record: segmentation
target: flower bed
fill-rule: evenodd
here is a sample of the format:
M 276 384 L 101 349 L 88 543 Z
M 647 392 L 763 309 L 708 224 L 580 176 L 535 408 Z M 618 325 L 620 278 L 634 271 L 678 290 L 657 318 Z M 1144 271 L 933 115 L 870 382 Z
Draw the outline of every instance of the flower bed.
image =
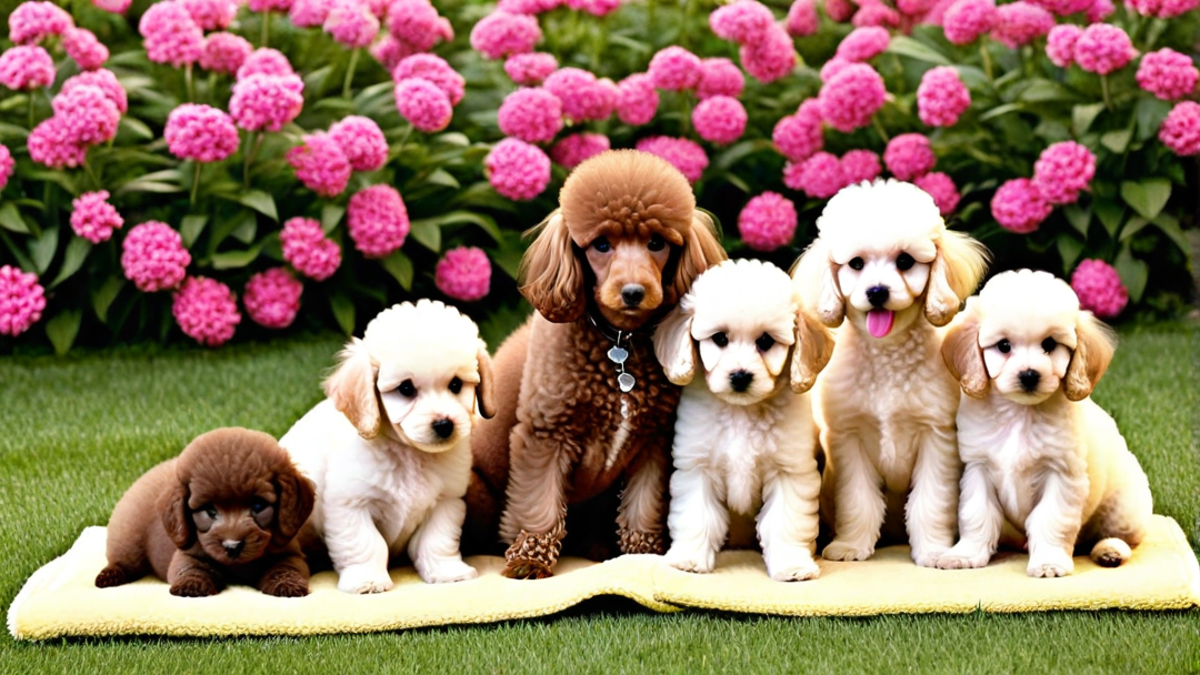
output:
M 755 255 L 787 266 L 811 237 L 823 201 L 847 184 L 886 175 L 914 182 L 932 194 L 945 216 L 993 248 L 998 269 L 1033 265 L 1069 277 L 1086 306 L 1106 318 L 1179 310 L 1191 286 L 1185 229 L 1193 224 L 1200 131 L 1196 62 L 1188 54 L 1200 0 L 1022 0 L 997 6 L 989 0 L 797 1 L 785 4 L 586 0 L 503 0 L 497 5 L 447 0 L 165 0 L 155 3 L 75 0 L 69 12 L 49 2 L 22 2 L 11 14 L 0 69 L 0 349 L 47 340 L 63 353 L 82 336 L 90 343 L 183 337 L 210 346 L 302 325 L 339 325 L 347 333 L 392 301 L 429 295 L 459 303 L 478 320 L 513 310 L 522 232 L 554 208 L 556 190 L 571 167 L 606 148 L 635 147 L 668 158 L 693 182 L 701 204 L 725 223 L 724 244 L 735 255 Z

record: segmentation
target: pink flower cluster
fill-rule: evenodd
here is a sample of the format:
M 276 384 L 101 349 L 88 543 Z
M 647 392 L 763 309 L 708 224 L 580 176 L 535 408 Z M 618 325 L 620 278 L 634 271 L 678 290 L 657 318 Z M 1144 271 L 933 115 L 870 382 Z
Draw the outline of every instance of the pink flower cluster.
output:
M 50 168 L 76 167 L 84 163 L 88 146 L 109 141 L 116 135 L 121 111 L 103 86 L 112 74 L 102 70 L 78 75 L 68 80 L 52 102 L 54 114 L 37 125 L 28 136 L 27 143 L 31 159 Z M 124 104 L 124 92 L 117 83 L 111 96 L 119 96 L 119 100 Z M 102 86 L 93 86 L 93 81 Z
M 914 184 L 929 194 L 933 199 L 943 217 L 947 217 L 952 214 L 961 198 L 956 186 L 950 176 L 941 172 L 929 172 L 913 180 Z
M 294 0 L 288 11 L 289 18 L 293 25 L 303 28 L 319 27 L 323 25 L 328 17 L 332 8 L 332 0 Z
M 132 4 L 132 0 L 92 0 L 92 4 L 104 11 L 119 14 L 124 14 Z
M 702 100 L 715 96 L 726 96 L 736 98 L 741 95 L 745 85 L 745 81 L 741 71 L 733 62 L 726 58 L 720 57 L 702 59 L 700 66 L 701 77 L 696 89 L 697 97 Z
M 790 162 L 785 165 L 783 178 L 783 182 L 787 187 L 804 192 L 812 197 L 820 199 L 831 197 L 848 184 L 842 164 L 837 156 L 825 151 L 818 151 L 802 162 Z
M 1124 67 L 1138 54 L 1127 33 L 1119 27 L 1111 24 L 1099 23 L 1088 26 L 1074 43 L 1074 60 L 1083 70 L 1104 75 Z
M 346 117 L 332 125 L 329 130 L 329 134 L 339 146 L 354 171 L 375 171 L 383 167 L 387 160 L 389 149 L 383 133 L 375 121 L 365 117 L 352 115 Z
M 189 277 L 173 296 L 172 313 L 182 332 L 206 347 L 217 347 L 231 339 L 241 319 L 233 292 L 224 284 L 214 279 L 203 277 Z
M 508 136 L 515 137 L 530 143 L 540 143 L 552 140 L 563 127 L 563 109 L 561 100 L 551 92 L 541 87 L 528 87 L 516 90 L 505 97 L 498 110 L 498 122 L 501 132 Z
M 714 33 L 722 39 L 742 44 L 758 40 L 774 23 L 774 17 L 770 9 L 756 0 L 738 0 L 730 4 L 719 7 L 710 14 L 709 23 Z
M 7 184 L 14 172 L 15 162 L 8 147 L 0 143 L 0 190 L 2 190 Z
M 30 90 L 47 86 L 54 82 L 56 73 L 53 61 L 49 54 L 44 48 L 34 45 L 18 45 L 0 53 L 0 83 L 11 90 Z
M 1084 146 L 1073 141 L 1063 141 L 1048 146 L 1040 155 L 1034 166 L 1034 175 L 1030 183 L 1049 204 L 1065 204 L 1075 202 L 1080 191 L 1087 189 L 1096 172 L 1096 156 Z
M 131 228 L 123 241 L 121 263 L 126 278 L 132 281 L 138 289 L 144 292 L 152 292 L 175 287 L 185 278 L 187 265 L 191 262 L 191 255 L 183 245 L 181 235 L 165 223 L 157 221 L 148 221 Z
M 846 66 L 822 86 L 818 96 L 822 118 L 833 128 L 847 133 L 868 125 L 874 113 L 882 107 L 886 96 L 886 91 L 882 77 L 868 64 L 854 63 Z
M 1087 10 L 1093 5 L 1094 0 L 1037 0 L 1037 4 L 1059 16 L 1066 16 Z
M 484 251 L 475 247 L 459 247 L 447 250 L 435 267 L 435 284 L 442 293 L 451 298 L 468 302 L 480 300 L 487 295 L 490 289 L 491 265 Z
M 43 288 L 37 281 L 37 276 L 32 273 L 24 273 L 18 268 L 9 265 L 5 265 L 0 268 L 0 335 L 17 336 L 24 332 L 40 319 L 46 303 Z
M 123 227 L 124 220 L 115 207 L 108 203 L 109 192 L 102 190 L 82 194 L 72 202 L 73 210 L 70 217 L 70 224 L 75 234 L 95 244 L 110 239 L 114 230 Z
M 787 29 L 776 22 L 770 9 L 756 0 L 737 0 L 731 4 L 720 7 L 710 14 L 709 23 L 717 37 L 739 44 L 739 57 L 746 71 L 763 82 L 772 82 L 789 73 L 795 64 L 794 45 Z M 691 89 L 695 86 L 665 86 L 655 77 L 655 83 L 659 88 L 671 90 Z M 676 47 L 669 47 L 658 54 L 674 49 L 683 49 Z M 652 61 L 651 74 L 654 70 Z
M 430 133 L 440 131 L 450 124 L 453 114 L 453 109 L 449 97 L 436 84 L 425 79 L 412 77 L 401 80 L 395 84 L 394 97 L 399 113 L 417 129 L 423 132 Z
M 484 159 L 484 167 L 489 181 L 498 193 L 510 199 L 519 201 L 532 199 L 544 191 L 551 179 L 551 160 L 540 148 L 515 138 L 506 138 L 497 143 Z
M 69 13 L 52 2 L 42 1 L 26 1 L 17 6 L 8 17 L 9 37 L 14 43 L 20 45 L 35 44 L 50 36 L 61 36 L 75 25 Z
M 209 71 L 231 75 L 235 75 L 254 50 L 249 41 L 242 37 L 231 33 L 219 32 L 207 36 L 203 51 L 198 62 L 201 67 Z
M 142 16 L 139 23 L 139 29 L 149 60 L 158 63 L 168 63 L 177 68 L 198 61 L 204 49 L 204 37 L 202 29 L 194 20 L 181 0 L 163 0 L 150 6 Z
M 1126 5 L 1142 16 L 1153 17 L 1165 19 L 1179 16 L 1200 7 L 1200 0 L 1126 0 Z
M 845 185 L 851 185 L 860 183 L 864 181 L 872 181 L 880 175 L 882 169 L 878 155 L 870 150 L 856 149 L 845 153 L 840 160 Z
M 1027 0 L 1019 0 L 999 7 L 996 12 L 996 24 L 991 36 L 1011 49 L 1015 49 L 1047 34 L 1055 25 L 1055 18 L 1049 11 Z
M 113 102 L 121 114 L 125 113 L 128 107 L 127 94 L 113 72 L 105 69 L 99 69 L 78 74 L 69 78 L 63 83 L 60 94 L 79 86 L 92 86 L 101 90 L 109 100 Z
M 802 103 L 796 113 L 781 118 L 774 128 L 772 138 L 779 151 L 791 162 L 802 162 L 823 148 L 823 121 L 820 108 L 820 101 L 816 98 L 809 98 Z
M 239 127 L 248 131 L 267 131 L 276 132 L 299 115 L 303 107 L 303 81 L 295 74 L 273 75 L 259 73 L 240 77 L 233 86 L 233 91 L 229 104 L 229 112 Z
M 718 95 L 700 101 L 693 110 L 692 123 L 698 135 L 705 140 L 720 145 L 726 145 L 742 137 L 748 118 L 747 112 L 738 100 L 730 96 Z
M 1027 178 L 1016 178 L 1005 182 L 995 193 L 991 202 L 992 215 L 1001 226 L 1014 233 L 1025 234 L 1035 231 L 1038 227 L 1051 213 L 1053 206 L 1043 198 L 1035 186 Z
M 287 76 L 296 74 L 289 61 L 283 53 L 273 48 L 261 48 L 254 50 L 245 57 L 236 72 L 236 79 L 241 80 L 257 74 L 276 76 Z
M 641 139 L 636 144 L 636 149 L 655 155 L 667 161 L 682 173 L 689 182 L 694 183 L 700 179 L 709 162 L 707 155 L 701 146 L 688 139 L 663 136 L 654 136 Z
M 326 131 L 317 131 L 303 137 L 303 145 L 288 150 L 287 161 L 295 171 L 296 177 L 307 187 L 322 197 L 335 197 L 344 191 L 349 181 L 352 171 L 349 161 L 337 140 Z
M 64 50 L 79 66 L 84 71 L 99 69 L 109 58 L 109 50 L 97 38 L 91 31 L 81 28 L 71 28 L 64 33 L 61 44 Z
M 511 55 L 532 52 L 534 47 L 542 38 L 542 32 L 536 17 L 523 14 L 515 14 L 498 9 L 477 22 L 471 31 L 470 42 L 472 47 L 489 59 L 501 59 Z
M 445 93 L 449 100 L 451 106 L 458 106 L 465 93 L 465 78 L 451 67 L 445 60 L 434 54 L 422 53 L 405 57 L 398 62 L 392 73 L 394 83 L 410 78 L 417 78 L 427 80 L 435 85 Z
M 1168 48 L 1164 48 L 1157 51 L 1148 53 L 1143 56 L 1136 74 L 1136 79 L 1140 87 L 1162 100 L 1171 101 L 1183 98 L 1195 91 L 1197 81 L 1200 77 L 1200 72 L 1188 56 Z
M 344 46 L 350 49 L 366 47 L 374 40 L 380 29 L 380 22 L 363 0 L 333 0 L 323 25 L 323 30 Z
M 558 70 L 547 77 L 542 86 L 561 101 L 563 114 L 568 118 L 577 122 L 593 120 L 602 121 L 610 117 L 616 107 L 620 92 L 619 87 L 606 78 L 598 79 L 592 72 L 567 66 Z
M 738 228 L 743 241 L 752 249 L 762 251 L 772 251 L 787 244 L 794 235 L 798 220 L 797 212 L 792 201 L 777 193 L 768 191 L 754 197 L 748 201 L 738 217 Z
M 890 41 L 890 34 L 887 29 L 876 26 L 867 26 L 865 27 L 857 28 L 847 35 L 837 47 L 836 56 L 850 62 L 865 62 L 884 52 L 888 48 Z
M 992 0 L 956 0 L 945 12 L 942 22 L 945 37 L 952 43 L 958 45 L 965 45 L 971 43 L 994 28 L 997 21 L 997 8 Z
M 785 22 L 785 28 L 788 34 L 795 38 L 807 37 L 816 34 L 819 28 L 819 18 L 817 13 L 815 0 L 794 0 L 790 6 Z
M 170 152 L 181 159 L 190 159 L 205 163 L 223 160 L 237 151 L 240 139 L 232 118 L 222 110 L 207 105 L 186 103 L 175 108 L 168 116 L 163 135 Z
M 649 74 L 645 73 L 635 73 L 622 80 L 617 86 L 616 109 L 617 115 L 621 122 L 634 126 L 644 125 L 652 120 L 657 111 L 660 101 L 658 93 Z
M 931 171 L 936 164 L 936 157 L 932 150 L 928 137 L 917 133 L 908 133 L 895 136 L 888 143 L 883 157 L 888 170 L 898 179 L 904 181 L 911 181 Z
M 610 140 L 607 135 L 585 132 L 567 136 L 555 144 L 551 149 L 550 156 L 554 162 L 568 169 L 573 169 L 587 159 L 611 148 Z
M 341 253 L 337 243 L 325 237 L 320 225 L 316 220 L 300 217 L 294 217 L 285 222 L 280 237 L 284 259 L 298 272 L 317 281 L 323 281 L 332 275 L 341 264 Z
M 773 23 L 770 28 L 762 35 L 761 40 L 742 44 L 739 48 L 739 57 L 742 65 L 749 74 L 763 83 L 773 82 L 791 73 L 796 63 L 795 47 L 791 37 L 781 25 Z
M 384 258 L 402 246 L 410 229 L 410 224 L 405 204 L 399 192 L 391 185 L 374 185 L 360 191 L 351 197 L 347 209 L 348 231 L 357 248 L 368 258 Z
M 694 89 L 699 83 L 701 75 L 700 68 L 701 59 L 681 46 L 673 45 L 660 50 L 652 57 L 647 71 L 655 88 L 671 91 L 684 91 Z M 736 4 L 757 3 L 752 0 L 741 0 Z
M 454 32 L 449 20 L 438 15 L 437 10 L 429 0 L 391 0 L 387 8 L 387 24 L 389 36 L 395 43 L 395 52 L 398 58 L 421 52 L 427 52 L 439 41 L 449 41 L 454 39 Z
M 1060 67 L 1069 67 L 1074 61 L 1075 44 L 1083 33 L 1083 28 L 1072 24 L 1061 24 L 1053 27 L 1047 36 L 1046 54 L 1051 61 Z
M 504 68 L 509 77 L 517 84 L 527 86 L 535 86 L 540 84 L 559 67 L 557 60 L 552 54 L 537 52 L 511 55 L 505 61 Z
M 1104 261 L 1095 259 L 1085 259 L 1079 263 L 1071 277 L 1070 284 L 1079 299 L 1081 309 L 1091 311 L 1098 317 L 1106 319 L 1116 317 L 1126 305 L 1128 301 L 1128 293 L 1115 269 Z
M 1161 124 L 1158 134 L 1159 140 L 1169 149 L 1176 154 L 1182 156 L 1189 156 L 1200 155 L 1200 103 L 1193 101 L 1184 101 L 1176 104 Z
M 930 126 L 943 127 L 953 126 L 958 120 L 961 114 L 971 106 L 970 92 L 960 78 L 956 69 L 949 66 L 938 66 L 925 71 L 917 91 L 918 114 L 922 122 Z
M 238 3 L 234 0 L 179 0 L 188 12 L 192 19 L 204 31 L 223 30 L 229 27 L 237 13 Z
M 253 275 L 245 286 L 242 300 L 248 314 L 253 321 L 266 328 L 277 329 L 286 328 L 292 324 L 300 307 L 300 300 L 303 290 L 303 284 L 284 268 L 277 267 Z
M 850 23 L 857 27 L 867 27 L 872 26 L 893 29 L 899 28 L 903 20 L 899 12 L 878 0 L 862 0 L 858 10 L 854 15 Z

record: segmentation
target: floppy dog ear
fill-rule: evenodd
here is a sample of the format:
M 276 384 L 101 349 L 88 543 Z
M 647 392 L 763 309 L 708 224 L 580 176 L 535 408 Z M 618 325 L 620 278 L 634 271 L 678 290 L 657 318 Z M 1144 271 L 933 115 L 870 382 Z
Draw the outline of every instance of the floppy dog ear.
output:
M 312 482 L 298 472 L 292 465 L 275 475 L 278 499 L 276 505 L 276 531 L 273 539 L 276 544 L 283 545 L 289 542 L 295 537 L 310 515 L 314 507 L 315 497 L 315 489 Z
M 377 367 L 373 364 L 365 343 L 357 338 L 353 338 L 338 355 L 340 363 L 336 369 L 324 382 L 325 395 L 334 402 L 335 408 L 346 416 L 364 439 L 372 439 L 380 433 L 381 417 L 375 389 Z
M 822 324 L 802 310 L 797 314 L 796 342 L 793 347 L 790 374 L 790 386 L 794 393 L 803 394 L 812 388 L 818 375 L 828 363 L 833 353 L 834 341 L 832 333 Z
M 586 306 L 583 268 L 575 253 L 567 224 L 560 208 L 555 210 L 541 223 L 525 234 L 535 237 L 520 261 L 518 276 L 521 284 L 519 290 L 543 317 L 554 323 L 568 323 L 580 319 Z
M 162 493 L 157 501 L 156 507 L 161 515 L 162 524 L 171 541 L 180 549 L 186 549 L 192 546 L 196 541 L 194 525 L 189 515 L 187 504 L 190 495 L 187 482 L 181 477 L 177 477 L 170 489 Z
M 710 267 L 729 258 L 717 237 L 716 229 L 711 217 L 701 209 L 694 209 L 692 223 L 679 255 L 678 261 L 675 267 L 674 278 L 667 283 L 665 304 L 675 304 L 689 291 L 694 280 Z
M 963 300 L 975 291 L 986 269 L 989 255 L 985 246 L 964 233 L 946 229 L 937 245 L 937 254 L 932 266 L 926 296 L 924 309 L 927 320 L 935 326 L 945 326 L 956 315 Z
M 815 313 L 820 322 L 829 327 L 837 327 L 842 323 L 845 313 L 844 299 L 836 277 L 836 264 L 832 261 L 828 245 L 818 237 L 802 254 L 793 265 L 790 274 L 797 285 L 804 307 Z
M 652 338 L 655 349 L 655 354 L 667 377 L 674 384 L 684 386 L 690 383 L 694 377 L 696 357 L 695 346 L 690 332 L 693 313 L 681 304 L 674 308 L 657 326 Z
M 1079 401 L 1088 397 L 1107 369 L 1115 352 L 1116 339 L 1111 329 L 1100 321 L 1090 311 L 1082 311 L 1077 322 L 1076 329 L 1077 344 L 1069 363 L 1064 381 L 1064 393 L 1070 401 Z
M 495 388 L 491 362 L 487 349 L 481 346 L 477 353 L 477 364 L 480 381 L 475 390 L 479 414 L 486 419 L 490 419 L 496 414 L 495 399 Z
M 966 312 L 946 333 L 942 343 L 941 352 L 944 363 L 968 396 L 979 399 L 985 397 L 990 385 L 990 380 L 978 341 L 980 319 L 977 311 L 969 300 Z

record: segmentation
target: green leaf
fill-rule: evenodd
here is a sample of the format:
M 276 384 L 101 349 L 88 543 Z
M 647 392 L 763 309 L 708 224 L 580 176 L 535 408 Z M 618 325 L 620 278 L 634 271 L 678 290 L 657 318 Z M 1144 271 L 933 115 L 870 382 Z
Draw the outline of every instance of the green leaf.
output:
M 1030 85 L 1022 91 L 1018 98 L 1023 101 L 1032 102 L 1068 102 L 1080 100 L 1081 96 L 1073 90 L 1054 81 L 1043 79 L 1034 79 Z
M 238 251 L 226 251 L 213 254 L 210 259 L 212 267 L 217 270 L 236 269 L 245 267 L 255 260 L 259 256 L 260 248 L 256 246 L 248 250 Z
M 1087 132 L 1097 117 L 1105 108 L 1105 104 L 1102 102 L 1091 104 L 1079 104 L 1074 106 L 1072 113 L 1072 124 L 1075 136 L 1081 136 Z
M 304 91 L 307 93 L 320 93 L 324 86 L 327 78 L 334 71 L 334 66 L 331 64 L 310 72 L 304 78 Z
M 636 55 L 641 56 L 649 56 L 651 47 L 643 42 L 621 35 L 610 34 L 607 39 L 608 44 L 619 45 Z
M 1117 202 L 1105 199 L 1097 198 L 1093 204 L 1093 211 L 1111 236 L 1115 236 L 1124 221 L 1125 207 Z
M 1106 132 L 1100 138 L 1100 143 L 1115 154 L 1123 154 L 1129 146 L 1133 136 L 1133 129 L 1123 129 Z
M 1145 289 L 1149 274 L 1149 267 L 1145 262 L 1133 257 L 1128 241 L 1122 248 L 1113 265 L 1128 293 L 1131 301 L 1135 303 L 1139 302 Z
M 36 272 L 33 262 L 27 254 L 16 244 L 5 230 L 0 229 L 0 239 L 8 250 L 12 255 L 23 272 Z
M 355 325 L 355 308 L 353 302 L 342 293 L 336 292 L 330 296 L 330 304 L 331 310 L 336 320 L 344 333 L 348 335 L 353 333 Z
M 73 237 L 67 246 L 62 265 L 58 274 L 48 287 L 54 288 L 77 272 L 83 264 L 92 248 L 92 243 L 80 237 Z
M 1130 238 L 1150 224 L 1151 222 L 1140 216 L 1132 216 L 1122 230 L 1118 241 L 1124 241 Z
M 412 262 L 402 251 L 398 250 L 379 261 L 381 266 L 396 279 L 399 284 L 407 291 L 411 291 L 414 273 L 414 268 Z
M 1151 221 L 1155 225 L 1165 234 L 1186 254 L 1190 251 L 1188 239 L 1180 227 L 1178 219 L 1167 213 L 1161 213 Z
M 77 309 L 63 311 L 45 324 L 45 331 L 54 347 L 56 354 L 60 356 L 65 355 L 73 344 L 78 333 L 83 312 Z
M 31 232 L 23 219 L 15 203 L 6 200 L 0 207 L 0 226 L 11 231 L 24 234 Z
M 471 144 L 469 137 L 460 132 L 446 132 L 436 136 L 432 139 L 435 143 L 449 145 L 457 147 L 469 147 Z
M 1084 242 L 1072 235 L 1068 234 L 1062 234 L 1056 238 L 1057 249 L 1063 262 L 1064 275 L 1068 275 L 1073 268 L 1076 261 L 1082 253 L 1085 246 Z
M 238 196 L 236 201 L 278 222 L 278 217 L 274 198 L 269 194 L 260 190 L 251 190 Z
M 1064 207 L 1063 211 L 1068 220 L 1071 224 L 1083 237 L 1086 241 L 1091 218 L 1091 214 L 1090 210 L 1084 209 L 1075 202 Z
M 107 325 L 108 320 L 107 315 L 110 307 L 119 294 L 127 281 L 119 276 L 111 276 L 103 285 L 93 290 L 91 294 L 92 303 L 92 307 L 98 319 Z
M 50 227 L 45 230 L 40 237 L 32 240 L 28 243 L 29 251 L 36 271 L 39 276 L 45 272 L 52 261 L 57 248 L 59 231 L 57 227 Z
M 980 115 L 980 121 L 985 121 L 996 118 L 1009 113 L 1024 110 L 1024 105 L 1019 103 L 1009 103 L 995 107 Z
M 1157 135 L 1162 122 L 1172 109 L 1172 104 L 1149 95 L 1140 98 L 1135 108 L 1135 117 L 1137 121 L 1138 135 L 1138 140 L 1147 140 Z
M 1162 178 L 1152 178 L 1138 182 L 1126 181 L 1122 182 L 1120 188 L 1122 198 L 1142 217 L 1152 221 L 1156 218 L 1165 206 L 1171 194 L 1171 185 L 1169 180 Z
M 139 138 L 146 140 L 151 140 L 155 138 L 154 132 L 143 122 L 131 116 L 122 116 L 119 123 L 119 127 L 128 130 L 129 133 Z
M 323 233 L 327 235 L 335 229 L 340 222 L 346 210 L 345 206 L 333 204 L 327 204 L 322 207 L 321 218 L 321 222 Z
M 900 35 L 892 37 L 886 52 L 938 65 L 951 65 L 951 61 L 948 57 L 932 47 L 909 37 Z
M 186 248 L 190 248 L 197 239 L 204 229 L 209 218 L 205 215 L 187 215 L 181 221 L 180 231 L 183 243 Z
M 246 244 L 253 242 L 257 232 L 257 218 L 245 218 L 242 222 L 231 234 L 234 238 Z
M 0 139 L 10 142 L 17 141 L 13 144 L 23 143 L 27 138 L 29 134 L 29 130 L 14 124 L 6 123 L 0 123 Z
M 771 149 L 773 143 L 766 139 L 758 139 L 739 142 L 720 152 L 713 159 L 711 165 L 717 171 L 724 172 L 743 159 L 756 152 Z
M 441 233 L 439 227 L 428 219 L 418 221 L 411 222 L 410 236 L 423 246 L 436 253 L 440 252 L 441 248 Z
M 413 228 L 430 226 L 442 227 L 454 224 L 466 223 L 477 225 L 495 241 L 500 243 L 502 236 L 501 232 L 493 217 L 464 210 L 457 210 L 434 217 L 411 222 Z
M 116 190 L 117 194 L 123 194 L 137 192 L 143 192 L 165 194 L 185 191 L 182 187 L 176 184 L 172 184 L 153 181 L 149 181 L 142 179 L 138 179 L 126 183 Z
M 461 186 L 458 180 L 452 175 L 444 169 L 438 168 L 432 172 L 426 177 L 425 182 L 431 184 L 440 185 L 454 189 L 459 189 Z

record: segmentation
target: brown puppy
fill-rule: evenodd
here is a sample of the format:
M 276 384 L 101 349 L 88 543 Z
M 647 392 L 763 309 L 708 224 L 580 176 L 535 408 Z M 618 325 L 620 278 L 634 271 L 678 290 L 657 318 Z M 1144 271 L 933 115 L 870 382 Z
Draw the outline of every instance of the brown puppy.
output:
M 549 576 L 561 552 L 568 506 L 592 502 L 584 512 L 620 499 L 615 509 L 619 549 L 626 553 L 663 553 L 664 502 L 675 409 L 681 392 L 664 377 L 650 339 L 655 325 L 677 302 L 700 273 L 726 257 L 709 218 L 697 209 L 688 180 L 664 159 L 625 149 L 595 156 L 574 169 L 560 193 L 560 207 L 534 230 L 536 237 L 521 262 L 522 292 L 539 312 L 501 346 L 494 359 L 499 407 L 496 417 L 483 423 L 471 438 L 475 471 L 469 491 L 465 546 L 478 550 L 501 539 L 509 544 L 505 575 L 522 579 Z M 587 525 L 611 533 L 611 525 Z
M 247 583 L 272 596 L 297 597 L 308 594 L 309 569 L 295 537 L 313 509 L 314 491 L 310 482 L 299 473 L 284 450 L 266 433 L 239 428 L 219 428 L 196 437 L 177 458 L 160 463 L 137 480 L 116 505 L 108 527 L 107 552 L 108 565 L 96 576 L 96 587 L 124 585 L 152 573 L 170 584 L 170 593 L 181 596 L 206 596 L 216 594 L 229 583 Z

